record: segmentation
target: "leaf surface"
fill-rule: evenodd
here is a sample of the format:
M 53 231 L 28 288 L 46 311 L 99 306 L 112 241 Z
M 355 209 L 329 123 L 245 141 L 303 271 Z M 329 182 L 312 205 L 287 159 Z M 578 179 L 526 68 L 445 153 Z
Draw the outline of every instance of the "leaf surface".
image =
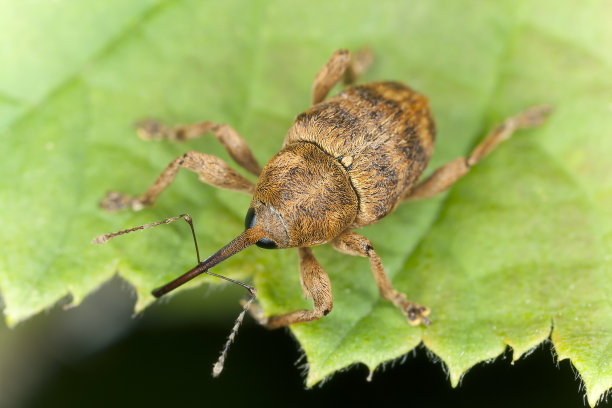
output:
M 107 214 L 96 206 L 107 189 L 140 194 L 172 159 L 191 148 L 231 159 L 210 136 L 186 145 L 144 142 L 135 137 L 131 123 L 146 116 L 176 124 L 208 120 L 231 123 L 247 139 L 262 164 L 277 151 L 294 116 L 308 106 L 311 79 L 335 48 L 371 45 L 378 60 L 363 80 L 393 79 L 403 81 L 429 96 L 439 126 L 436 151 L 429 170 L 466 153 L 496 122 L 529 106 L 542 103 L 555 105 L 555 113 L 544 127 L 519 133 L 478 165 L 446 195 L 426 202 L 406 204 L 380 223 L 360 231 L 372 241 L 396 287 L 432 309 L 433 324 L 427 328 L 411 328 L 395 308 L 379 298 L 367 261 L 338 254 L 326 246 L 314 250 L 332 280 L 334 312 L 318 322 L 292 327 L 309 362 L 308 386 L 342 368 L 360 361 L 373 370 L 382 363 L 405 354 L 421 342 L 445 362 L 454 385 L 472 365 L 499 356 L 509 344 L 516 359 L 549 337 L 560 358 L 570 358 L 585 382 L 591 406 L 612 384 L 612 170 L 612 99 L 612 6 L 596 1 L 556 3 L 550 0 L 452 3 L 440 1 L 394 2 L 310 2 L 308 7 L 295 7 L 287 2 L 107 1 L 86 2 L 0 2 L 0 123 L 3 158 L 0 183 L 1 233 L 0 282 L 8 323 L 15 324 L 71 293 L 74 305 L 117 271 L 135 287 L 138 311 L 154 300 L 149 291 L 192 266 L 195 258 L 188 227 L 177 223 L 116 239 L 101 247 L 89 244 L 96 235 L 189 212 L 194 218 L 202 254 L 211 253 L 240 233 L 249 198 L 200 184 L 194 174 L 181 174 L 153 208 L 136 213 Z M 216 271 L 246 280 L 253 274 L 266 313 L 279 313 L 311 305 L 301 296 L 295 251 L 268 251 L 252 248 L 223 263 Z

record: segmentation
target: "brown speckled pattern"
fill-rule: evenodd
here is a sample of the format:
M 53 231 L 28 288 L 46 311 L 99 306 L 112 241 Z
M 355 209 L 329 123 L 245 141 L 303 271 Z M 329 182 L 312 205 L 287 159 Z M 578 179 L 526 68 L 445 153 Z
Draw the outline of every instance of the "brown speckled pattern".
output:
M 427 100 L 424 96 L 397 82 L 375 82 L 364 85 L 352 87 L 300 114 L 289 131 L 284 143 L 285 147 L 299 141 L 307 141 L 315 144 L 342 164 L 351 163 L 345 168 L 359 201 L 359 211 L 349 228 L 356 228 L 377 222 L 393 210 L 404 192 L 415 185 L 433 153 L 435 127 Z

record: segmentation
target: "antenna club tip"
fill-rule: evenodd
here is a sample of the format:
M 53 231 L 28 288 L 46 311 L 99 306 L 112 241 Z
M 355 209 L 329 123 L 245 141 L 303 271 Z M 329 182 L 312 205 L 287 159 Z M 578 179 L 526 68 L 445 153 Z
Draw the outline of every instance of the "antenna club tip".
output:
M 102 244 L 108 241 L 109 239 L 107 235 L 100 235 L 92 240 L 91 243 L 94 244 Z
M 218 377 L 221 373 L 223 369 L 223 363 L 219 362 L 218 362 L 214 364 L 213 368 L 212 375 L 214 378 Z

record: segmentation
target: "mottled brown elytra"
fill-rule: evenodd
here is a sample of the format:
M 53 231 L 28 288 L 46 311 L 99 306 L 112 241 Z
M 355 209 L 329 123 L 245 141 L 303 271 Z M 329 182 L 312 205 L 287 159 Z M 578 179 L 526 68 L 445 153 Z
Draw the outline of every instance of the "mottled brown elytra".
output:
M 154 203 L 157 198 L 171 183 L 181 167 L 196 172 L 202 181 L 211 185 L 253 195 L 246 215 L 244 231 L 218 252 L 201 262 L 187 273 L 153 292 L 153 296 L 160 297 L 203 272 L 244 286 L 251 293 L 212 372 L 216 376 L 221 372 L 227 351 L 245 314 L 257 294 L 253 287 L 210 272 L 211 267 L 253 244 L 265 248 L 298 248 L 300 279 L 305 296 L 313 300 L 314 310 L 301 310 L 266 317 L 256 304 L 249 310 L 259 323 L 271 329 L 319 319 L 331 312 L 333 303 L 330 281 L 309 247 L 327 243 L 340 252 L 369 258 L 372 272 L 381 295 L 398 307 L 412 325 L 429 324 L 429 308 L 410 301 L 393 287 L 370 241 L 352 230 L 380 221 L 402 202 L 429 198 L 447 189 L 517 129 L 541 125 L 552 108 L 548 106 L 536 106 L 508 119 L 492 130 L 467 158 L 460 157 L 439 168 L 430 177 L 418 182 L 433 152 L 436 126 L 426 97 L 397 82 L 377 82 L 347 87 L 337 95 L 325 100 L 330 89 L 342 79 L 350 86 L 373 61 L 371 50 L 364 49 L 353 56 L 346 50 L 337 50 L 317 74 L 313 82 L 311 108 L 297 116 L 285 139 L 281 150 L 261 168 L 244 139 L 230 125 L 205 122 L 184 126 L 169 127 L 151 120 L 140 122 L 138 131 L 140 138 L 185 141 L 212 132 L 238 164 L 259 178 L 255 185 L 217 157 L 192 150 L 172 161 L 143 195 L 135 197 L 110 191 L 100 205 L 107 211 L 126 209 L 139 210 Z M 100 236 L 93 241 L 101 244 L 114 236 L 183 218 L 190 224 L 197 254 L 197 245 L 190 216 L 183 214 L 163 221 Z

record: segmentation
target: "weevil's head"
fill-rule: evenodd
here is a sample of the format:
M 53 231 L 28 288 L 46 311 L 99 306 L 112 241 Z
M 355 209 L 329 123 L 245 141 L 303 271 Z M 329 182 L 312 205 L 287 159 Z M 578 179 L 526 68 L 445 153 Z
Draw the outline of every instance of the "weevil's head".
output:
M 330 241 L 349 227 L 356 217 L 358 209 L 358 199 L 343 168 L 333 158 L 311 143 L 299 142 L 286 147 L 269 161 L 260 175 L 245 221 L 245 230 L 229 243 L 186 273 L 173 281 L 153 291 L 154 296 L 158 297 L 162 296 L 242 250 L 254 244 L 266 248 L 281 248 L 313 246 Z
M 282 248 L 312 246 L 330 241 L 346 229 L 355 219 L 358 209 L 358 200 L 345 171 L 339 163 L 312 143 L 299 142 L 286 147 L 267 163 L 260 176 L 245 221 L 245 228 L 259 228 L 265 231 L 265 236 L 257 241 L 256 245 L 266 248 Z

